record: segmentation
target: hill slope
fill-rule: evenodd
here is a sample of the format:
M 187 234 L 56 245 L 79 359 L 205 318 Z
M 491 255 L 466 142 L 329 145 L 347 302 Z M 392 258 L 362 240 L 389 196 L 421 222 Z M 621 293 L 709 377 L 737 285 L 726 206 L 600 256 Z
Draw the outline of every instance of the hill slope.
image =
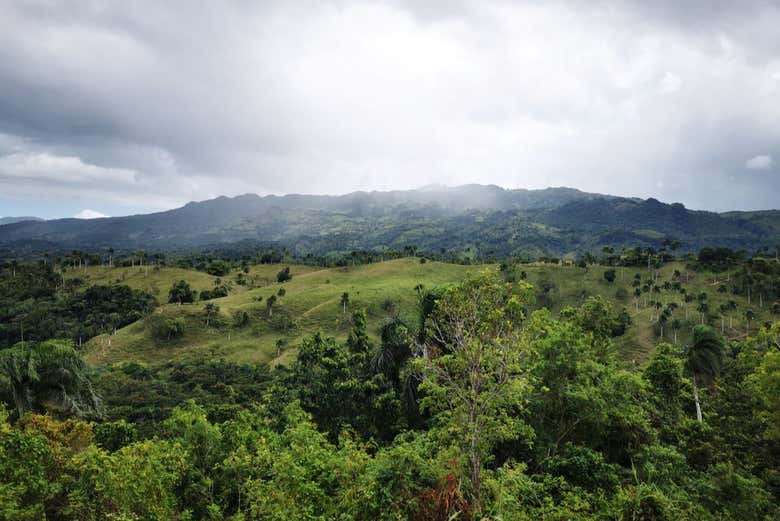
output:
M 23 222 L 0 226 L 0 245 L 11 251 L 29 250 L 36 241 L 50 248 L 102 248 L 162 250 L 186 249 L 248 240 L 263 244 L 282 244 L 298 255 L 340 253 L 354 250 L 396 248 L 414 244 L 422 251 L 449 251 L 499 257 L 516 254 L 563 254 L 609 246 L 658 245 L 665 236 L 681 240 L 685 249 L 697 249 L 704 245 L 752 249 L 780 243 L 780 212 L 733 212 L 725 214 L 689 210 L 678 204 L 665 204 L 653 199 L 642 200 L 585 193 L 565 187 L 542 190 L 507 190 L 494 186 L 468 185 L 459 187 L 387 192 L 357 192 L 341 196 L 288 195 L 284 197 L 248 195 L 191 203 L 174 210 L 152 214 L 89 220 L 65 219 L 37 222 Z
M 497 266 L 467 266 L 436 262 L 421 263 L 413 257 L 349 268 L 318 269 L 306 266 L 291 266 L 293 280 L 279 285 L 272 276 L 280 269 L 280 265 L 253 266 L 249 272 L 259 284 L 253 290 L 236 286 L 228 297 L 207 301 L 219 306 L 219 315 L 205 325 L 204 301 L 185 305 L 163 304 L 153 315 L 119 330 L 115 336 L 102 335 L 89 342 L 89 360 L 98 365 L 134 361 L 155 364 L 173 361 L 221 358 L 236 361 L 286 363 L 294 356 L 302 339 L 317 332 L 344 339 L 350 328 L 349 313 L 344 313 L 340 295 L 349 293 L 349 309 L 366 308 L 370 335 L 377 342 L 381 324 L 396 313 L 411 326 L 416 327 L 418 320 L 418 283 L 428 288 L 461 281 L 469 273 Z M 676 278 L 689 295 L 708 294 L 708 321 L 732 338 L 742 337 L 746 331 L 744 312 L 750 308 L 755 314 L 753 329 L 771 319 L 769 303 L 748 305 L 746 298 L 717 291 L 730 275 L 687 271 L 682 263 L 666 264 L 656 273 L 645 268 L 617 268 L 617 279 L 609 284 L 603 277 L 606 267 L 596 266 L 584 269 L 569 265 L 535 263 L 519 265 L 508 274 L 519 279 L 524 275 L 537 289 L 536 307 L 548 307 L 555 315 L 565 306 L 577 306 L 590 296 L 601 295 L 618 309 L 626 309 L 632 320 L 627 332 L 614 340 L 623 359 L 641 362 L 662 339 L 657 319 L 658 311 L 650 304 L 654 299 L 666 305 L 674 301 L 679 306 L 671 318 L 681 321 L 675 335 L 671 319 L 662 338 L 667 341 L 677 340 L 681 346 L 689 341 L 691 328 L 702 320 L 695 303 L 684 304 L 682 293 L 664 287 L 675 278 L 675 270 L 686 275 Z M 166 268 L 146 274 L 142 268 L 87 268 L 87 283 L 128 284 L 139 289 L 163 288 L 165 292 L 173 280 L 186 279 L 197 289 L 206 289 L 214 278 L 199 272 Z M 159 317 L 182 318 L 186 324 L 181 339 L 169 340 L 155 337 L 152 325 Z M 634 298 L 632 283 L 636 273 L 644 282 L 656 276 L 661 293 Z M 232 316 L 241 310 L 248 314 L 249 322 L 240 328 L 232 324 Z M 732 299 L 737 307 L 721 316 L 718 310 L 720 305 Z M 279 299 L 270 317 L 266 303 L 271 294 Z M 70 271 L 68 277 L 85 277 L 84 272 Z M 285 296 L 278 297 L 279 288 L 284 288 Z M 277 346 L 279 339 L 284 343 L 280 351 Z M 235 274 L 222 278 L 229 281 Z

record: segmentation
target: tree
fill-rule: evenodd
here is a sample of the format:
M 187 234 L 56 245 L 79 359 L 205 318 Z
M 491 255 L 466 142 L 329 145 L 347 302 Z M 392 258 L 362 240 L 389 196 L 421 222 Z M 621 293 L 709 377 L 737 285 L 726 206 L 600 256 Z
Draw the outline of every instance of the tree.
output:
M 284 339 L 280 338 L 276 340 L 276 357 L 278 358 L 281 354 L 283 348 L 286 344 L 288 342 Z
M 780 440 L 780 350 L 770 350 L 765 353 L 755 373 L 751 376 L 751 380 L 759 406 L 759 415 L 765 419 L 768 426 L 768 434 L 771 439 Z
M 341 296 L 340 302 L 342 306 L 343 310 L 343 313 L 346 313 L 346 310 L 349 303 L 349 294 L 348 292 L 344 292 Z
M 481 469 L 496 442 L 517 438 L 524 429 L 524 423 L 511 411 L 522 407 L 522 398 L 529 387 L 520 365 L 524 350 L 519 342 L 519 323 L 524 317 L 523 309 L 530 299 L 531 285 L 519 283 L 519 294 L 511 285 L 502 282 L 497 272 L 485 272 L 449 289 L 436 302 L 426 324 L 428 343 L 422 347 L 423 356 L 416 361 L 424 379 L 421 388 L 425 394 L 421 404 L 423 409 L 436 414 L 436 418 L 448 435 L 452 435 L 464 458 L 475 511 L 481 510 Z
M 288 281 L 292 279 L 292 275 L 290 272 L 290 267 L 288 266 L 283 269 L 277 273 L 277 282 L 279 283 L 283 283 Z
M 750 325 L 751 321 L 755 319 L 755 315 L 754 311 L 750 309 L 746 309 L 744 313 L 747 325 L 747 332 L 749 335 L 750 329 Z
M 220 309 L 218 305 L 208 302 L 204 307 L 205 324 L 207 328 L 210 322 L 213 318 L 217 317 L 220 311 Z
M 699 325 L 694 328 L 692 342 L 687 351 L 687 364 L 692 376 L 692 380 L 697 419 L 699 423 L 703 422 L 698 389 L 698 383 L 714 379 L 720 371 L 724 348 L 724 339 L 708 326 Z
M 233 323 L 234 327 L 239 328 L 245 327 L 249 323 L 250 319 L 249 315 L 246 311 L 242 310 L 238 310 L 233 313 Z
M 706 302 L 702 301 L 700 301 L 697 307 L 697 311 L 700 313 L 701 321 L 702 326 L 704 323 L 705 316 L 708 312 L 709 310 L 709 306 Z
M 170 340 L 181 337 L 184 333 L 185 325 L 185 320 L 181 317 L 172 318 L 164 317 L 156 314 L 150 318 L 149 323 L 153 336 L 160 340 Z
M 682 325 L 682 323 L 680 319 L 674 318 L 671 323 L 671 326 L 673 330 L 674 338 L 674 344 L 677 344 L 677 337 L 678 331 Z
M 168 303 L 177 303 L 180 305 L 183 303 L 193 303 L 196 297 L 196 293 L 193 291 L 188 282 L 181 280 L 175 282 L 169 291 L 169 296 Z
M 14 402 L 19 417 L 28 412 L 44 412 L 48 410 L 67 415 L 82 416 L 91 413 L 98 413 L 101 408 L 101 399 L 95 392 L 88 377 L 86 364 L 79 354 L 72 346 L 70 341 L 62 340 L 49 340 L 35 344 L 21 343 L 0 353 L 0 370 L 10 383 Z
M 616 273 L 615 269 L 609 269 L 604 272 L 603 276 L 606 281 L 610 283 L 614 282 L 616 278 Z
M 266 304 L 268 311 L 268 316 L 271 317 L 273 316 L 273 308 L 276 303 L 277 299 L 277 295 L 271 295 L 266 300 Z
M 660 336 L 663 341 L 664 338 L 664 327 L 666 323 L 667 323 L 669 319 L 669 315 L 666 310 L 664 312 L 660 314 L 658 318 L 658 322 L 660 329 Z
M 381 341 L 380 348 L 375 352 L 371 361 L 371 368 L 374 372 L 384 374 L 394 385 L 398 390 L 400 372 L 403 365 L 412 355 L 412 343 L 413 337 L 409 329 L 401 319 L 396 316 L 388 321 L 382 326 L 380 335 Z

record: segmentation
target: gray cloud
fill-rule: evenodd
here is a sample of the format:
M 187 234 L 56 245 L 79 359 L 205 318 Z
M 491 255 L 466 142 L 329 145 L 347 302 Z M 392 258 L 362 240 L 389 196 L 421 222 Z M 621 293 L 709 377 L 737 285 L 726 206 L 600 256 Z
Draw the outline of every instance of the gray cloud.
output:
M 745 160 L 759 156 L 780 157 L 780 9 L 772 2 L 570 2 L 462 2 L 234 2 L 213 6 L 183 2 L 9 2 L 0 6 L 0 196 L 19 199 L 76 198 L 83 208 L 95 208 L 95 201 L 147 209 L 162 208 L 222 194 L 303 192 L 337 193 L 359 189 L 407 188 L 432 183 L 489 182 L 510 187 L 574 186 L 582 189 L 679 201 L 694 207 L 720 209 L 777 207 L 780 179 L 771 163 L 762 177 L 746 173 Z

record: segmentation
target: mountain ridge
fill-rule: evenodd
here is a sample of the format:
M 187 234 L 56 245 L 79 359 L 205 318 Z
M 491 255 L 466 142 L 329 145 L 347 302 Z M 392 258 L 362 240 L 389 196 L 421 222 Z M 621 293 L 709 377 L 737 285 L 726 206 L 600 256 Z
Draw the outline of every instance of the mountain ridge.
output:
M 248 240 L 284 245 L 297 254 L 320 255 L 362 249 L 400 248 L 413 244 L 424 250 L 475 250 L 482 254 L 505 255 L 541 253 L 562 254 L 597 249 L 603 246 L 657 245 L 665 238 L 680 239 L 688 250 L 706 245 L 753 249 L 780 242 L 780 211 L 720 213 L 686 209 L 683 204 L 591 193 L 567 187 L 553 187 L 539 190 L 505 189 L 494 185 L 471 185 L 452 187 L 427 187 L 415 190 L 356 192 L 340 195 L 287 194 L 282 196 L 249 194 L 190 202 L 179 208 L 156 213 L 88 220 L 60 219 L 38 222 L 21 222 L 0 226 L 0 244 L 5 245 L 34 240 L 48 242 L 61 247 L 148 249 L 169 250 Z

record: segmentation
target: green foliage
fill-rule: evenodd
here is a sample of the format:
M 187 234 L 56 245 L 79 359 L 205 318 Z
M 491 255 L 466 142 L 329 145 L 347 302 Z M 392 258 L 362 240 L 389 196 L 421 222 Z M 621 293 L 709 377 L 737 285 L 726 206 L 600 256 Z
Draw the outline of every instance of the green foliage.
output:
M 522 369 L 521 362 L 526 350 L 519 341 L 518 326 L 524 317 L 524 307 L 530 298 L 531 286 L 521 282 L 517 291 L 511 284 L 503 283 L 497 272 L 486 272 L 449 289 L 436 302 L 432 312 L 425 322 L 429 340 L 426 355 L 419 359 L 419 368 L 423 375 L 421 389 L 424 394 L 421 404 L 422 408 L 432 413 L 445 439 L 459 448 L 463 476 L 470 481 L 471 496 L 477 509 L 481 508 L 481 469 L 490 460 L 491 450 L 497 443 L 515 439 L 528 433 L 524 423 L 516 414 L 529 390 L 528 380 Z
M 780 401 L 780 326 L 756 327 L 747 338 L 743 327 L 727 341 L 707 325 L 691 328 L 700 318 L 683 316 L 683 294 L 728 316 L 744 317 L 743 299 L 711 291 L 724 277 L 692 272 L 689 284 L 680 263 L 638 277 L 640 297 L 623 310 L 606 296 L 591 296 L 605 287 L 601 270 L 528 265 L 525 277 L 512 277 L 516 263 L 508 261 L 503 272 L 489 270 L 451 285 L 452 278 L 391 278 L 382 292 L 346 278 L 361 267 L 323 272 L 327 285 L 311 284 L 319 274 L 295 279 L 282 307 L 276 291 L 239 289 L 218 305 L 232 322 L 233 341 L 210 326 L 220 313 L 213 301 L 197 306 L 166 306 L 127 330 L 143 332 L 164 319 L 188 324 L 187 342 L 172 342 L 160 350 L 167 333 L 129 345 L 128 352 L 139 359 L 148 349 L 164 353 L 152 363 L 129 362 L 101 365 L 92 374 L 66 343 L 29 342 L 1 352 L 0 398 L 13 405 L 14 387 L 47 415 L 10 413 L 0 404 L 0 519 L 244 520 L 249 519 L 431 520 L 448 519 L 589 520 L 593 519 L 713 521 L 725 519 L 766 520 L 780 518 Z M 92 422 L 59 419 L 67 410 L 50 397 L 64 391 L 73 400 L 77 372 L 103 396 L 104 416 Z M 258 333 L 279 341 L 278 366 L 226 361 L 237 345 L 236 336 L 256 350 Z M 624 350 L 650 331 L 647 316 L 680 331 L 681 342 L 659 344 L 643 360 L 626 356 Z M 309 335 L 301 342 L 275 323 L 291 320 L 303 334 L 311 329 L 310 306 L 299 306 L 295 299 L 322 290 L 312 306 L 322 306 L 323 324 L 335 323 L 336 336 Z M 118 302 L 146 302 L 144 295 L 98 289 L 87 300 L 103 313 L 119 312 Z M 273 315 L 239 331 L 243 324 L 267 311 L 255 301 L 259 292 L 274 295 Z M 355 296 L 349 318 L 333 314 L 347 288 Z M 554 309 L 536 309 L 550 300 L 523 280 L 549 282 Z M 64 298 L 55 287 L 52 300 L 77 301 L 90 289 L 79 284 Z M 443 269 L 439 263 L 407 260 L 404 269 Z M 113 347 L 93 341 L 83 351 L 91 357 Z M 756 322 L 767 319 L 768 304 L 755 301 Z M 192 351 L 191 338 L 209 338 L 208 350 Z M 706 422 L 695 421 L 692 413 L 697 402 L 706 412 Z M 612 266 L 635 255 L 611 251 Z M 391 295 L 395 305 L 390 318 L 380 304 Z M 661 254 L 642 251 L 636 259 L 652 260 Z M 265 277 L 272 279 L 278 267 L 266 266 Z M 408 294 L 386 292 L 402 284 Z M 753 262 L 753 274 L 765 268 Z
M 391 439 L 404 424 L 399 393 L 378 366 L 372 367 L 371 356 L 373 349 L 366 333 L 365 311 L 359 310 L 352 315 L 353 325 L 345 345 L 340 345 L 332 338 L 325 338 L 319 333 L 308 339 L 300 347 L 297 360 L 285 375 L 285 388 L 298 390 L 295 394 L 304 409 L 312 414 L 318 425 L 333 437 L 346 427 L 353 429 L 366 438 L 373 437 L 385 441 Z
M 196 297 L 196 293 L 193 291 L 188 282 L 181 280 L 174 283 L 169 292 L 168 302 L 181 304 L 184 303 L 191 303 L 195 301 Z
M 117 421 L 97 423 L 93 428 L 95 439 L 95 444 L 109 452 L 113 452 L 137 440 L 137 429 L 135 425 L 127 422 L 123 418 Z
M 292 275 L 290 271 L 290 267 L 288 266 L 278 272 L 276 277 L 277 281 L 277 282 L 282 283 L 289 281 L 292 279 Z
M 246 311 L 242 310 L 238 310 L 233 313 L 233 326 L 237 328 L 242 328 L 248 325 L 250 321 L 250 316 Z
M 168 341 L 182 337 L 184 335 L 186 324 L 183 318 L 179 317 L 171 318 L 159 315 L 154 315 L 147 320 L 148 327 L 151 329 L 152 336 L 158 340 Z
M 230 264 L 229 264 L 223 260 L 214 260 L 209 262 L 205 270 L 208 273 L 215 276 L 225 276 L 230 272 L 231 268 Z
M 776 440 L 780 440 L 780 351 L 776 346 L 764 354 L 758 367 L 752 378 L 752 385 L 755 391 L 758 412 L 760 416 L 766 423 L 768 436 Z
M 79 353 L 75 351 L 69 341 L 57 340 L 51 340 L 34 344 L 20 344 L 12 348 L 0 352 L 0 370 L 10 384 L 14 404 L 19 417 L 28 412 L 39 412 L 48 411 L 59 414 L 81 416 L 100 412 L 101 399 L 94 391 L 88 377 L 86 365 Z

